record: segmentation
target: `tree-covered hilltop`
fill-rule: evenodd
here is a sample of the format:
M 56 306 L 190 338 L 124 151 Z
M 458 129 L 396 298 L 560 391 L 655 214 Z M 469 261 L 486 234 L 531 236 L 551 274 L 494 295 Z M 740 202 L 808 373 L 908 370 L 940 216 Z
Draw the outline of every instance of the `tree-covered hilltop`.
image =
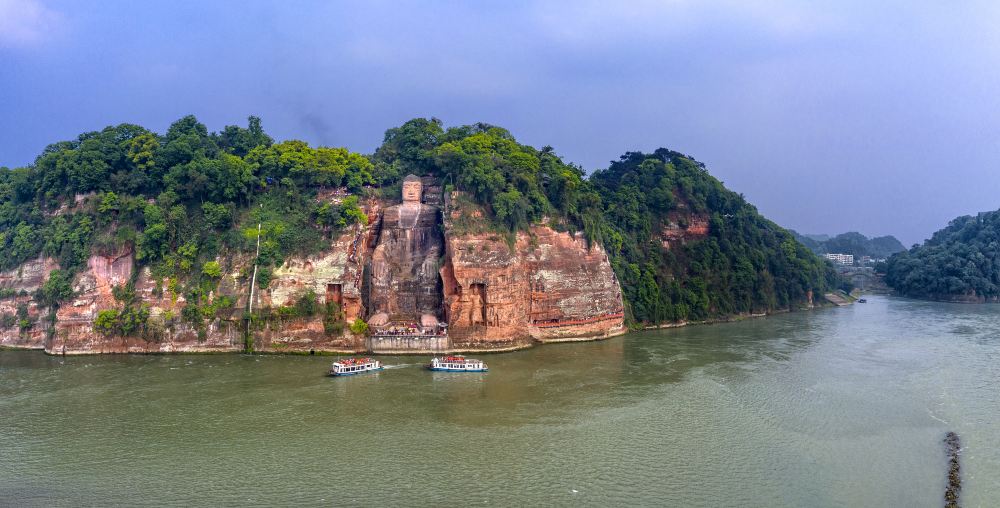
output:
M 923 244 L 892 256 L 888 262 L 886 283 L 901 294 L 919 298 L 970 301 L 994 301 L 1000 298 L 1000 210 L 971 216 L 962 216 L 951 221 L 947 227 L 937 232 Z
M 705 170 L 704 165 L 685 155 L 661 148 L 650 154 L 638 152 L 627 153 L 605 170 L 595 172 L 590 179 L 603 199 L 606 244 L 635 320 L 651 323 L 709 318 L 740 313 L 762 312 L 791 308 L 804 304 L 811 293 L 819 294 L 835 285 L 835 275 L 830 265 L 810 252 L 788 232 L 762 216 L 740 195 L 728 190 Z M 696 231 L 691 225 L 699 220 L 708 230 Z M 680 231 L 680 242 L 670 241 L 671 233 Z
M 416 119 L 387 131 L 382 145 L 376 150 L 373 159 L 380 184 L 393 185 L 408 173 L 441 177 L 448 189 L 463 191 L 485 208 L 492 227 L 508 231 L 524 230 L 528 225 L 548 220 L 549 225 L 559 228 L 585 231 L 591 240 L 599 240 L 602 210 L 601 199 L 580 167 L 563 162 L 549 146 L 539 149 L 517 143 L 513 136 L 505 129 L 483 123 L 444 129 L 439 120 Z M 390 196 L 399 195 L 392 186 Z
M 896 253 L 906 250 L 905 246 L 897 239 L 891 235 L 869 238 L 859 232 L 849 232 L 830 237 L 823 235 L 802 235 L 793 230 L 789 230 L 798 240 L 817 254 L 836 253 L 851 254 L 858 258 L 862 256 L 868 256 L 881 259 L 886 258 Z
M 351 224 L 367 222 L 358 200 L 372 198 L 397 199 L 402 178 L 409 173 L 434 176 L 483 212 L 480 228 L 508 235 L 541 223 L 562 231 L 583 231 L 588 241 L 605 246 L 623 288 L 627 312 L 634 322 L 650 324 L 794 308 L 833 285 L 832 269 L 781 228 L 758 214 L 741 196 L 726 189 L 694 159 L 662 148 L 650 154 L 630 153 L 588 178 L 582 168 L 563 161 L 550 146 L 539 149 L 518 143 L 508 130 L 485 124 L 444 128 L 439 120 L 415 119 L 387 131 L 381 147 L 367 157 L 344 148 L 312 147 L 301 141 L 276 142 L 262 130 L 260 120 L 251 116 L 247 127 L 229 126 L 214 134 L 190 115 L 173 123 L 163 136 L 129 123 L 79 135 L 78 139 L 52 144 L 28 167 L 0 171 L 0 269 L 10 269 L 42 254 L 56 259 L 61 267 L 41 294 L 52 305 L 73 295 L 69 282 L 91 253 L 135 252 L 137 264 L 151 268 L 157 280 L 169 280 L 171 293 L 185 295 L 193 322 L 231 303 L 210 299 L 221 275 L 238 268 L 232 258 L 252 255 L 261 223 L 259 286 L 267 287 L 272 269 L 290 255 L 311 254 L 329 247 L 332 236 Z M 123 292 L 124 311 L 129 309 L 127 292 Z
M 630 153 L 588 178 L 582 168 L 563 162 L 549 146 L 540 150 L 517 143 L 507 130 L 484 124 L 444 129 L 438 121 L 418 119 L 388 131 L 383 144 L 374 155 L 376 172 L 397 179 L 408 172 L 441 176 L 448 185 L 472 195 L 494 220 L 495 227 L 512 231 L 543 220 L 556 229 L 583 231 L 588 239 L 605 245 L 621 283 L 631 320 L 646 323 L 706 319 L 734 314 L 772 311 L 805 304 L 810 293 L 818 293 L 835 286 L 835 275 L 829 265 L 796 241 L 791 234 L 763 217 L 739 195 L 728 190 L 694 159 L 662 148 L 651 154 Z M 705 235 L 665 243 L 665 229 L 684 227 L 701 218 L 709 226 Z
M 186 298 L 184 319 L 197 326 L 234 303 L 221 297 L 210 298 L 222 275 L 237 268 L 233 255 L 254 252 L 258 222 L 261 226 L 259 285 L 266 288 L 272 268 L 290 254 L 306 254 L 326 248 L 333 233 L 352 223 L 367 220 L 353 196 L 336 205 L 315 199 L 318 191 L 344 186 L 357 192 L 374 183 L 370 158 L 341 148 L 313 148 L 300 141 L 275 142 L 263 132 L 258 118 L 251 117 L 247 128 L 228 126 L 220 133 L 211 133 L 191 115 L 172 124 L 164 136 L 127 123 L 80 135 L 77 139 L 49 145 L 30 167 L 0 171 L 0 269 L 11 269 L 42 254 L 56 259 L 60 266 L 40 292 L 41 300 L 51 306 L 72 297 L 71 276 L 82 268 L 92 253 L 111 255 L 134 251 L 137 264 L 149 267 L 157 280 L 169 279 L 168 287 L 160 289 Z M 109 312 L 98 328 L 132 331 L 144 325 L 144 314 L 133 298 L 121 298 L 126 307 L 112 317 Z

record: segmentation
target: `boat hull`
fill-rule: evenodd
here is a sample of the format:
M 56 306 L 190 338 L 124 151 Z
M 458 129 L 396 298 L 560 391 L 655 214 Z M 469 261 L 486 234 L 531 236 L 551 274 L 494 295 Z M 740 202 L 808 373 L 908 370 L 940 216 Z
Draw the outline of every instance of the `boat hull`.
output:
M 366 369 L 366 370 L 351 372 L 331 372 L 329 375 L 332 377 L 337 377 L 350 376 L 369 373 L 384 370 L 384 367 L 377 367 L 379 368 Z
M 432 371 L 445 372 L 488 372 L 489 368 L 477 369 L 458 369 L 448 368 L 434 367 L 428 366 L 428 369 Z

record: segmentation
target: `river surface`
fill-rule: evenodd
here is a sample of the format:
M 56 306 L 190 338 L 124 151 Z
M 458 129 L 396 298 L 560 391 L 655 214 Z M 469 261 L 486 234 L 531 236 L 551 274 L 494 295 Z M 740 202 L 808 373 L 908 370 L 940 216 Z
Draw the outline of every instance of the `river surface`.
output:
M 601 342 L 549 345 L 514 353 L 485 356 L 491 370 L 484 374 L 431 373 L 420 367 L 429 357 L 382 357 L 391 368 L 379 373 L 345 378 L 324 378 L 331 357 L 218 355 L 52 357 L 38 352 L 0 351 L 0 505 L 32 506 L 149 504 L 175 506 L 339 505 L 662 506 L 864 506 L 941 507 L 947 467 L 942 440 L 946 431 L 955 430 L 962 439 L 963 506 L 1000 507 L 1000 306 L 931 303 L 871 296 L 868 303 L 732 323 L 639 333 Z

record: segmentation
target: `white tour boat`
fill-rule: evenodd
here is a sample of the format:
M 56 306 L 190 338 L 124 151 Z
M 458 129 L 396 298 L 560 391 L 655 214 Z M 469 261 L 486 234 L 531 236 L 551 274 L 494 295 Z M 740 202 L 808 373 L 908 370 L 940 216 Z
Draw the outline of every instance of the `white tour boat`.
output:
M 366 372 L 382 370 L 384 367 L 380 361 L 369 358 L 348 358 L 333 363 L 330 372 L 330 376 L 344 376 L 358 374 Z
M 484 372 L 488 371 L 487 365 L 482 360 L 468 359 L 463 356 L 447 356 L 439 358 L 433 358 L 428 366 L 429 370 L 436 371 L 459 372 Z

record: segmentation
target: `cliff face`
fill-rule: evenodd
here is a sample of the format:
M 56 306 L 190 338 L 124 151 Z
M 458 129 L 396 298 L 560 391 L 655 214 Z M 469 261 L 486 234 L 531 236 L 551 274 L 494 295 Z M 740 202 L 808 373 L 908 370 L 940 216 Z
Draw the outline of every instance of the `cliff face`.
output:
M 668 216 L 668 221 L 661 231 L 661 244 L 666 249 L 670 249 L 678 245 L 682 245 L 689 241 L 701 239 L 709 235 L 709 220 L 706 215 L 690 213 L 686 208 L 679 211 L 671 212 Z
M 289 259 L 274 271 L 267 288 L 254 290 L 254 310 L 266 312 L 249 330 L 255 350 L 276 352 L 339 351 L 409 352 L 497 350 L 525 347 L 535 342 L 601 338 L 624 333 L 621 292 L 605 251 L 575 235 L 540 226 L 518 234 L 512 246 L 496 235 L 460 233 L 442 220 L 440 190 L 432 185 L 424 202 L 406 202 L 383 209 L 377 201 L 366 203 L 369 226 L 356 225 L 331 240 L 329 248 L 317 255 Z M 0 315 L 0 346 L 44 349 L 53 354 L 243 351 L 249 325 L 243 318 L 250 293 L 252 257 L 242 254 L 219 257 L 225 272 L 215 289 L 198 304 L 204 307 L 222 302 L 226 305 L 199 321 L 190 319 L 183 310 L 191 304 L 169 279 L 157 280 L 145 266 L 138 271 L 132 250 L 110 255 L 93 255 L 73 281 L 75 298 L 62 304 L 52 320 L 48 309 L 39 307 L 32 296 L 58 265 L 51 259 L 37 259 L 9 272 L 0 273 Z M 113 288 L 134 281 L 136 307 L 149 312 L 144 331 L 126 336 L 99 334 L 94 324 L 102 310 L 121 310 L 125 304 L 115 299 Z M 314 294 L 318 309 L 312 315 L 282 314 L 308 294 Z M 348 324 L 359 318 L 372 324 L 371 337 L 351 334 Z M 396 326 L 425 327 L 421 335 L 400 337 Z
M 0 287 L 6 290 L 11 295 L 0 299 L 0 312 L 5 318 L 0 329 L 0 346 L 41 349 L 46 335 L 46 324 L 40 319 L 45 310 L 40 308 L 31 296 L 47 279 L 50 272 L 59 267 L 52 258 L 41 258 L 26 263 L 14 270 L 0 273 Z
M 94 255 L 88 260 L 87 269 L 78 275 L 74 283 L 75 299 L 60 306 L 56 313 L 55 328 L 43 343 L 45 351 L 53 353 L 152 353 L 225 351 L 232 350 L 239 344 L 239 334 L 235 323 L 223 320 L 212 320 L 201 333 L 193 326 L 178 319 L 187 302 L 182 295 L 174 295 L 162 288 L 169 285 L 168 281 L 156 281 L 148 268 L 143 268 L 135 277 L 135 290 L 138 303 L 148 307 L 150 316 L 147 333 L 130 336 L 107 336 L 96 332 L 94 323 L 100 311 L 120 308 L 122 303 L 115 301 L 112 288 L 125 284 L 132 278 L 135 265 L 133 252 L 129 251 L 111 256 Z
M 528 232 L 518 232 L 512 246 L 494 234 L 461 234 L 451 226 L 467 215 L 475 217 L 478 213 L 454 206 L 449 209 L 449 219 L 446 223 L 446 254 L 441 273 L 444 289 L 445 307 L 453 348 L 483 348 L 514 347 L 536 341 L 583 340 L 608 337 L 625 333 L 621 290 L 606 253 L 599 245 L 588 246 L 582 235 L 556 231 L 546 226 L 532 226 Z M 456 196 L 448 202 L 456 203 Z
M 587 246 L 581 234 L 558 233 L 548 228 L 536 227 L 531 231 L 535 238 L 527 240 L 529 249 L 525 257 L 531 272 L 531 297 L 530 330 L 533 337 L 545 341 L 608 336 L 624 333 L 622 293 L 606 253 L 600 245 Z
M 530 232 L 518 234 L 513 250 L 504 242 L 489 235 L 464 235 L 448 237 L 446 261 L 441 271 L 443 281 L 450 336 L 455 347 L 462 348 L 511 346 L 532 342 L 602 338 L 624 333 L 621 292 L 606 254 L 598 245 L 588 248 L 582 238 L 545 227 L 533 227 Z

